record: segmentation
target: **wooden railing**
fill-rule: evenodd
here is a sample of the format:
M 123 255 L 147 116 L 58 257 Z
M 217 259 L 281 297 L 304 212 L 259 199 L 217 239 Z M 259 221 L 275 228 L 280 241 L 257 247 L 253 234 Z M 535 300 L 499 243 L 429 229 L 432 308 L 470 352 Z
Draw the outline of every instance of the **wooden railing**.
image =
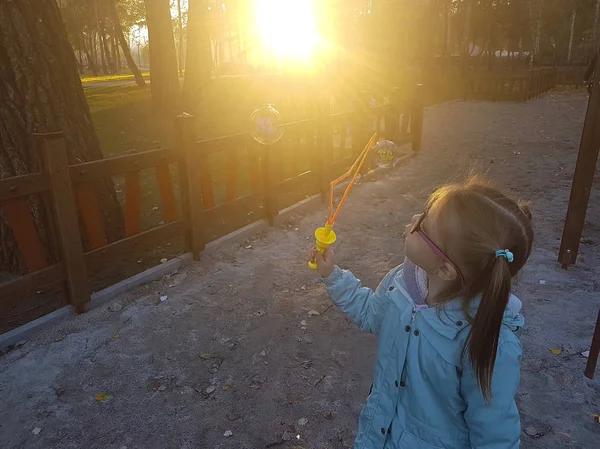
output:
M 347 169 L 366 143 L 375 127 L 381 136 L 400 144 L 412 143 L 412 151 L 405 152 L 407 158 L 420 150 L 423 118 L 422 87 L 417 85 L 416 94 L 409 100 L 399 98 L 399 90 L 393 89 L 386 104 L 370 108 L 364 94 L 359 95 L 353 111 L 331 114 L 328 102 L 317 105 L 317 117 L 285 124 L 284 139 L 273 145 L 259 145 L 247 132 L 199 142 L 194 132 L 196 119 L 188 114 L 176 118 L 177 139 L 175 148 L 155 150 L 89 162 L 69 165 L 62 133 L 35 135 L 43 159 L 42 172 L 0 179 L 0 206 L 14 236 L 25 270 L 22 276 L 0 285 L 0 308 L 5 300 L 25 297 L 60 283 L 65 285 L 69 303 L 81 314 L 90 298 L 90 277 L 103 267 L 133 252 L 150 249 L 164 239 L 183 238 L 185 248 L 197 260 L 210 238 L 205 232 L 209 224 L 219 222 L 221 216 L 259 204 L 255 220 L 264 219 L 273 224 L 282 204 L 289 203 L 285 195 L 296 190 L 300 184 L 309 185 L 308 195 L 320 193 L 325 200 L 329 181 Z M 124 205 L 125 237 L 110 243 L 105 231 L 103 218 L 95 187 L 99 181 L 119 175 L 124 176 Z M 150 230 L 142 230 L 140 171 L 154 168 L 161 199 L 164 222 Z M 60 262 L 50 264 L 43 244 L 38 234 L 28 200 L 29 195 L 44 195 L 59 254 L 55 258 Z M 211 156 L 218 154 L 226 166 L 225 201 L 219 203 L 216 199 Z M 249 193 L 239 188 L 240 174 L 248 175 L 250 187 Z M 171 166 L 176 168 L 178 183 L 173 180 Z M 82 236 L 87 243 L 85 251 Z M 303 165 L 300 159 L 309 161 Z
M 487 100 L 498 101 L 527 101 L 538 97 L 555 88 L 557 79 L 557 69 L 552 67 L 533 69 L 527 72 L 511 71 L 486 73 L 488 72 L 479 72 L 471 76 L 467 81 L 465 94 L 467 99 Z

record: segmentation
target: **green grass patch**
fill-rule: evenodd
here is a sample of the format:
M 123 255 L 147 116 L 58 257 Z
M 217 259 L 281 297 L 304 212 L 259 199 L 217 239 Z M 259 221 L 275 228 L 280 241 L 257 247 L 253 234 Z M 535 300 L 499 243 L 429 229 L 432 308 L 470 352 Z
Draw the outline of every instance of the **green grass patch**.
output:
M 90 76 L 81 78 L 82 84 L 85 84 L 99 82 L 109 82 L 130 81 L 134 81 L 135 79 L 133 74 L 115 74 L 117 75 L 94 76 Z M 142 72 L 142 76 L 146 79 L 149 79 L 150 75 L 150 72 Z

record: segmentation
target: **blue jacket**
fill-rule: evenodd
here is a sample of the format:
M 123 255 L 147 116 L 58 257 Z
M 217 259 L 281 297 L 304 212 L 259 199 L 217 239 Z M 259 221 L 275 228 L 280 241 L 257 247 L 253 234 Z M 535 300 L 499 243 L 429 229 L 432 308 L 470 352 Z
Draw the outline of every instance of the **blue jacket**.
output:
M 417 310 L 407 292 L 400 266 L 389 273 L 374 292 L 364 287 L 354 275 L 337 267 L 325 281 L 331 300 L 363 330 L 380 336 L 373 385 L 359 419 L 354 449 L 425 449 L 448 448 L 507 449 L 518 448 L 520 444 L 520 419 L 514 399 L 520 379 L 521 344 L 514 332 L 523 326 L 524 321 L 519 312 L 520 302 L 514 297 L 519 307 L 507 308 L 504 317 L 492 382 L 492 398 L 486 404 L 467 355 L 461 359 L 461 354 L 470 326 L 457 300 L 448 302 L 441 311 L 432 308 Z

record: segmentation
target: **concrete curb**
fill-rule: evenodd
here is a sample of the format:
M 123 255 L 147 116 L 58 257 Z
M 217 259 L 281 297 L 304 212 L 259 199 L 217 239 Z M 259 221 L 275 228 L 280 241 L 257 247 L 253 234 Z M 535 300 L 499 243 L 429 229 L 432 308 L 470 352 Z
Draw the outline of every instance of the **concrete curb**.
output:
M 194 260 L 191 253 L 186 253 L 165 263 L 151 268 L 91 295 L 91 301 L 85 307 L 86 312 L 102 305 L 117 296 L 133 289 L 142 284 L 160 279 L 164 276 Z M 0 350 L 17 343 L 43 328 L 75 313 L 75 309 L 71 306 L 66 306 L 8 332 L 0 335 Z M 202 254 L 210 253 L 227 244 L 238 241 L 242 241 L 258 233 L 273 229 L 265 219 L 247 225 L 207 244 Z M 285 217 L 301 209 L 305 209 L 320 201 L 321 195 L 316 194 L 282 210 L 275 219 L 275 225 L 280 224 Z M 368 179 L 391 170 L 394 168 L 377 168 L 362 176 L 362 179 Z M 411 153 L 400 159 L 399 166 L 412 159 L 415 155 Z M 343 189 L 349 181 L 336 185 L 335 190 Z M 459 101 L 462 100 L 453 100 L 446 103 L 426 107 L 425 109 Z

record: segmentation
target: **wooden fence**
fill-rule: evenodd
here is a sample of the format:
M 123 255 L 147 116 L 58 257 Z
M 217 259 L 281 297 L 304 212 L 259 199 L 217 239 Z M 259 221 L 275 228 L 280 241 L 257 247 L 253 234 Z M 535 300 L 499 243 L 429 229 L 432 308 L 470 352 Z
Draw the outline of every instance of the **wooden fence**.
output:
M 557 69 L 553 67 L 545 67 L 530 70 L 526 72 L 513 71 L 481 72 L 472 75 L 466 82 L 465 97 L 469 99 L 501 101 L 527 101 L 531 99 L 537 98 L 556 87 L 557 79 Z
M 158 241 L 170 238 L 183 238 L 187 250 L 198 260 L 207 242 L 205 231 L 207 224 L 222 211 L 236 211 L 236 206 L 249 201 L 259 201 L 263 217 L 272 225 L 280 209 L 279 201 L 286 192 L 293 191 L 301 181 L 309 181 L 314 187 L 312 194 L 320 193 L 323 199 L 327 197 L 329 181 L 347 169 L 365 145 L 373 131 L 399 144 L 412 144 L 412 151 L 406 152 L 408 157 L 420 151 L 423 119 L 422 86 L 418 85 L 410 99 L 402 99 L 397 88 L 390 93 L 389 100 L 380 106 L 369 107 L 368 95 L 362 93 L 356 98 L 354 110 L 332 114 L 329 102 L 318 104 L 316 117 L 285 124 L 285 139 L 271 146 L 259 145 L 246 132 L 215 139 L 197 141 L 193 116 L 185 115 L 176 118 L 177 142 L 174 149 L 160 149 L 73 165 L 69 165 L 62 133 L 35 135 L 43 161 L 42 172 L 0 179 L 0 204 L 4 216 L 11 228 L 26 271 L 23 275 L 0 285 L 0 308 L 5 301 L 23 298 L 61 283 L 65 286 L 69 303 L 81 314 L 90 299 L 90 276 L 104 266 L 119 260 L 134 251 L 152 249 Z M 94 186 L 97 181 L 118 175 L 125 175 L 125 239 L 108 243 L 101 210 Z M 140 214 L 140 170 L 154 168 L 159 188 L 164 219 L 164 224 L 142 232 Z M 39 237 L 29 203 L 29 196 L 40 194 L 45 197 L 54 237 L 59 248 L 58 263 L 48 265 L 46 251 Z M 217 205 L 209 156 L 216 153 L 222 153 L 227 166 L 225 202 Z M 285 142 L 294 151 L 311 160 L 310 169 L 300 173 L 287 170 L 291 175 L 286 177 L 280 165 Z M 250 194 L 240 195 L 237 183 L 243 169 L 247 169 L 252 187 Z M 177 167 L 180 204 L 178 208 L 170 165 Z M 82 235 L 86 237 L 90 250 L 84 250 Z M 243 161 L 239 150 L 242 146 L 246 149 Z M 324 159 L 334 160 L 334 164 L 324 165 Z M 335 128 L 343 131 L 333 138 Z

